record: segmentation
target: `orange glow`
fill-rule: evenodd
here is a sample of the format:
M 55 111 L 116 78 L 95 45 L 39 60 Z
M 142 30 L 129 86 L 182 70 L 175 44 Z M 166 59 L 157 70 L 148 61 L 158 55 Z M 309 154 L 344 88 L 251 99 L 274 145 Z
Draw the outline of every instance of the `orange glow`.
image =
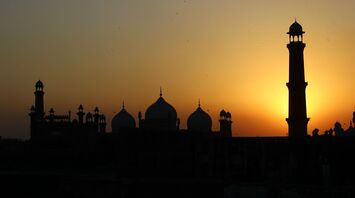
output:
M 175 107 L 180 118 L 182 127 L 186 127 L 187 116 L 194 111 L 200 97 L 203 108 L 208 111 L 213 119 L 213 129 L 218 130 L 218 113 L 223 108 L 231 112 L 233 120 L 233 133 L 237 136 L 278 136 L 287 134 L 288 89 L 285 84 L 288 80 L 288 51 L 286 47 L 288 40 L 287 31 L 295 16 L 304 27 L 305 57 L 305 75 L 309 85 L 306 90 L 308 115 L 311 119 L 308 126 L 309 133 L 316 127 L 322 131 L 331 127 L 338 119 L 347 129 L 355 104 L 355 77 L 354 56 L 355 36 L 354 12 L 355 2 L 311 1 L 301 1 L 296 4 L 292 1 L 278 1 L 271 3 L 267 1 L 189 1 L 169 2 L 161 0 L 148 1 L 115 1 L 105 4 L 99 2 L 83 3 L 76 3 L 65 1 L 46 3 L 12 2 L 1 3 L 3 10 L 2 24 L 0 52 L 0 63 L 3 75 L 1 79 L 0 87 L 5 99 L 0 101 L 3 112 L 1 119 L 5 122 L 0 131 L 4 131 L 0 136 L 28 138 L 28 108 L 33 104 L 33 85 L 40 78 L 45 84 L 46 109 L 53 107 L 60 113 L 70 111 L 75 112 L 78 105 L 82 103 L 87 110 L 92 110 L 94 106 L 99 106 L 110 122 L 114 112 L 119 111 L 122 101 L 125 101 L 127 110 L 136 118 L 139 111 L 145 112 L 146 108 L 156 100 L 159 94 L 159 87 L 162 85 L 165 99 Z

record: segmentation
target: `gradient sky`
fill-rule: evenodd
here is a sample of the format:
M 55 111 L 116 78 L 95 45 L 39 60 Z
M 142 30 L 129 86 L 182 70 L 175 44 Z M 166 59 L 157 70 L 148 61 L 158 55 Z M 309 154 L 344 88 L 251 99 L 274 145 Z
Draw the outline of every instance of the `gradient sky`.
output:
M 58 113 L 75 112 L 81 102 L 88 111 L 97 106 L 107 115 L 110 124 L 114 112 L 120 111 L 123 99 L 128 111 L 136 118 L 139 111 L 145 112 L 146 108 L 159 97 L 159 86 L 163 86 L 163 97 L 176 108 L 182 127 L 185 128 L 188 115 L 195 110 L 199 99 L 204 110 L 208 111 L 213 119 L 213 129 L 218 130 L 218 113 L 222 108 L 232 112 L 234 136 L 287 136 L 287 118 L 288 92 L 285 84 L 288 80 L 288 51 L 286 47 L 288 40 L 286 32 L 295 19 L 303 26 L 305 32 L 305 76 L 309 84 L 306 90 L 308 115 L 311 119 L 308 126 L 309 134 L 316 126 L 322 131 L 333 127 L 335 121 L 339 121 L 347 128 L 355 107 L 355 0 L 300 0 L 296 1 L 280 0 L 247 0 L 243 1 L 227 0 L 103 0 L 0 0 L 0 65 L 1 69 L 0 88 L 2 94 L 0 102 L 1 114 L 0 136 L 6 137 L 29 138 L 29 124 L 28 109 L 33 103 L 34 83 L 40 78 L 45 84 L 45 106 L 47 110 L 52 106 Z

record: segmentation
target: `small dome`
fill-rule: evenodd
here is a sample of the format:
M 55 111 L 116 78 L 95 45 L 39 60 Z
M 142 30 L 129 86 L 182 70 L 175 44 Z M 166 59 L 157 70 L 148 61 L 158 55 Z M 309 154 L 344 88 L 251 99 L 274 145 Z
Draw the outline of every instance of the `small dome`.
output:
M 210 116 L 205 111 L 204 112 L 200 106 L 189 116 L 187 123 L 187 126 L 189 130 L 203 132 L 210 132 L 212 127 L 212 120 Z
M 42 81 L 38 80 L 35 85 L 36 88 L 43 88 L 43 84 Z
M 226 111 L 223 109 L 220 113 L 220 115 L 221 117 L 225 117 L 226 115 Z
M 304 33 L 303 30 L 302 26 L 296 21 L 290 26 L 288 34 L 293 35 L 302 35 Z
M 160 120 L 164 121 L 165 120 L 174 121 L 174 124 L 177 118 L 177 113 L 174 107 L 165 101 L 163 97 L 161 96 L 160 96 L 157 101 L 150 106 L 148 108 L 145 113 L 145 120 Z
M 111 122 L 112 132 L 117 132 L 126 129 L 131 129 L 135 128 L 135 120 L 132 115 L 127 112 L 123 106 L 122 109 L 122 110 L 114 116 Z
M 226 113 L 226 118 L 231 118 L 231 113 L 229 112 Z

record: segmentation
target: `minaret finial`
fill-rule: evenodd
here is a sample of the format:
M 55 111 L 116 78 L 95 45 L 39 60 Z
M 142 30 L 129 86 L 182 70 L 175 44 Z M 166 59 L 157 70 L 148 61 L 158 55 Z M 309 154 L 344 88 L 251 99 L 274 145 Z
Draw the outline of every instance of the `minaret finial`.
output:
M 125 106 L 124 101 L 123 99 L 122 105 L 122 109 L 125 109 Z
M 160 97 L 162 97 L 162 87 L 160 85 Z
M 200 101 L 200 99 L 198 99 L 198 107 L 200 107 L 201 106 Z

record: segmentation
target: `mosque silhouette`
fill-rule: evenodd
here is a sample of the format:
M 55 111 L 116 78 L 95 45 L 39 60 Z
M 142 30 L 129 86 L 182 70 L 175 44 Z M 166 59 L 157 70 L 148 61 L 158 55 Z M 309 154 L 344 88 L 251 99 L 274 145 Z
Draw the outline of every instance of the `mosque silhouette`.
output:
M 124 198 L 139 197 L 301 197 L 355 197 L 355 161 L 351 160 L 355 150 L 355 130 L 352 125 L 355 121 L 355 113 L 348 129 L 344 130 L 339 122 L 323 135 L 318 134 L 318 129 L 313 130 L 312 137 L 308 135 L 307 125 L 309 120 L 306 109 L 306 88 L 303 51 L 305 47 L 303 40 L 304 31 L 301 25 L 295 21 L 289 28 L 289 42 L 287 46 L 289 53 L 289 80 L 286 84 L 289 91 L 288 137 L 232 137 L 232 114 L 221 109 L 219 122 L 220 126 L 219 131 L 212 131 L 212 119 L 199 103 L 196 110 L 187 118 L 187 129 L 180 129 L 180 121 L 174 107 L 165 100 L 161 90 L 157 101 L 148 107 L 143 117 L 142 113 L 138 113 L 138 125 L 132 115 L 128 112 L 123 104 L 121 110 L 111 120 L 112 133 L 106 131 L 107 119 L 96 106 L 92 112 L 85 112 L 84 107 L 80 104 L 73 120 L 70 112 L 65 115 L 57 115 L 52 108 L 45 114 L 44 85 L 40 80 L 35 85 L 35 103 L 29 111 L 31 140 L 25 142 L 0 139 L 0 181 L 4 193 L 9 193 L 13 196 L 34 197 L 120 197 Z
M 144 120 L 140 111 L 138 115 L 138 128 L 136 128 L 136 123 L 134 118 L 125 108 L 123 103 L 121 111 L 114 116 L 111 122 L 112 133 L 122 133 L 131 132 L 136 130 L 149 131 L 157 131 L 191 133 L 203 135 L 216 135 L 224 137 L 232 137 L 232 128 L 231 113 L 224 110 L 220 111 L 220 131 L 216 132 L 212 132 L 212 120 L 209 114 L 203 110 L 199 101 L 197 109 L 189 116 L 187 123 L 188 130 L 180 130 L 180 121 L 177 116 L 175 108 L 167 102 L 163 97 L 161 89 L 159 99 L 146 109 Z M 71 119 L 71 112 L 65 115 L 56 115 L 52 107 L 47 116 L 44 110 L 44 85 L 40 80 L 35 83 L 35 103 L 30 109 L 29 115 L 31 120 L 31 125 L 30 129 L 31 137 L 31 141 L 47 141 L 55 138 L 64 140 L 65 139 L 69 140 L 73 138 L 86 138 L 91 135 L 99 134 L 103 135 L 106 134 L 106 115 L 100 114 L 99 107 L 95 107 L 93 112 L 84 112 L 84 107 L 80 104 L 76 114 L 78 119 Z

